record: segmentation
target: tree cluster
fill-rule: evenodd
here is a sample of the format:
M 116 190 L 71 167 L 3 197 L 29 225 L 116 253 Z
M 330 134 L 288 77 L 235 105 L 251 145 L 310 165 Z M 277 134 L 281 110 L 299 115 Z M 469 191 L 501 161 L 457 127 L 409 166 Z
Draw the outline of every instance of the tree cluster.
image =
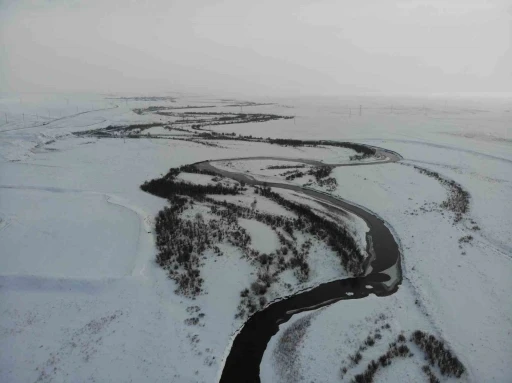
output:
M 373 360 L 368 364 L 366 370 L 360 374 L 353 377 L 352 383 L 371 383 L 374 381 L 374 377 L 379 368 L 385 367 L 391 364 L 391 360 L 398 357 L 404 358 L 412 355 L 408 346 L 404 344 L 399 344 L 396 342 L 394 342 L 389 345 L 389 348 L 387 352 L 379 358 L 378 362 Z
M 437 364 L 443 376 L 453 376 L 460 378 L 465 371 L 465 367 L 451 351 L 446 348 L 443 341 L 436 339 L 433 335 L 417 330 L 411 336 L 410 340 L 416 344 L 419 348 L 423 350 L 430 365 L 433 366 Z
M 361 252 L 352 236 L 342 227 L 327 219 L 316 214 L 307 206 L 303 205 L 287 200 L 277 193 L 271 191 L 270 187 L 263 187 L 258 189 L 261 195 L 272 200 L 290 210 L 296 213 L 299 217 L 296 221 L 296 227 L 300 228 L 304 228 L 307 222 L 309 223 L 308 228 L 310 233 L 320 239 L 324 240 L 339 257 L 343 266 L 346 270 L 354 275 L 360 275 L 364 272 L 363 268 L 364 256 Z
M 292 147 L 310 146 L 314 147 L 319 146 L 330 146 L 346 148 L 351 149 L 361 154 L 365 154 L 372 157 L 376 153 L 375 149 L 365 145 L 349 142 L 343 142 L 320 140 L 308 140 L 286 139 L 280 139 L 282 138 L 274 139 L 268 138 L 267 141 L 272 144 L 276 144 L 284 146 L 294 146 Z
M 463 189 L 461 185 L 454 181 L 443 177 L 439 173 L 414 165 L 412 166 L 421 173 L 426 175 L 435 179 L 448 189 L 448 199 L 442 202 L 441 207 L 453 212 L 455 215 L 455 223 L 459 222 L 465 213 L 469 212 L 469 193 Z
M 297 178 L 300 178 L 306 175 L 313 175 L 317 183 L 320 187 L 326 187 L 330 191 L 335 190 L 338 185 L 336 179 L 332 177 L 327 177 L 331 174 L 333 167 L 331 166 L 318 166 L 320 167 L 315 167 L 306 172 L 304 172 L 297 170 L 290 170 L 280 174 L 280 175 L 285 177 L 286 180 L 293 180 Z
M 331 174 L 333 167 L 331 166 L 321 166 L 313 168 L 307 173 L 314 176 L 317 182 L 321 179 L 327 177 Z
M 202 280 L 200 276 L 201 256 L 208 248 L 218 255 L 222 254 L 217 244 L 225 241 L 239 248 L 251 263 L 257 267 L 257 279 L 242 293 L 238 316 L 243 317 L 263 307 L 267 301 L 265 295 L 269 287 L 277 280 L 280 273 L 287 269 L 293 269 L 298 281 L 308 281 L 310 270 L 307 259 L 313 242 L 309 239 L 298 249 L 294 233 L 297 231 L 308 234 L 321 241 L 326 242 L 339 258 L 342 265 L 349 273 L 360 275 L 363 271 L 362 267 L 364 259 L 354 240 L 344 228 L 316 214 L 307 206 L 292 202 L 273 192 L 268 187 L 256 188 L 256 192 L 295 212 L 299 218 L 292 218 L 259 212 L 259 211 L 207 197 L 210 194 L 236 194 L 243 190 L 243 186 L 226 187 L 219 184 L 209 185 L 201 185 L 179 182 L 175 179 L 182 171 L 212 175 L 216 173 L 199 169 L 193 165 L 187 165 L 172 169 L 163 177 L 146 182 L 141 186 L 142 190 L 170 200 L 171 205 L 160 212 L 156 221 L 157 246 L 159 251 L 157 262 L 168 271 L 169 275 L 178 285 L 177 292 L 187 296 L 194 296 L 202 292 Z M 270 226 L 277 235 L 281 246 L 272 254 L 262 254 L 249 247 L 250 237 L 237 222 L 239 218 L 253 219 Z M 210 212 L 219 219 L 211 219 L 206 222 L 200 217 L 194 220 L 185 219 L 180 216 L 185 210 L 193 206 L 194 199 L 210 206 Z M 322 169 L 317 174 L 322 175 L 327 172 Z
M 425 358 L 429 364 L 422 367 L 422 371 L 426 374 L 430 383 L 439 383 L 440 381 L 437 377 L 432 369 L 437 363 L 440 373 L 444 376 L 460 378 L 465 370 L 461 362 L 448 350 L 444 346 L 443 342 L 438 340 L 433 336 L 419 330 L 417 330 L 407 339 L 404 334 L 400 334 L 395 341 L 389 344 L 387 351 L 378 358 L 369 362 L 365 370 L 361 373 L 354 376 L 351 383 L 372 383 L 378 370 L 386 367 L 392 364 L 392 360 L 396 358 L 414 357 L 407 343 L 410 342 L 416 344 L 419 348 L 425 354 Z M 376 338 L 381 339 L 380 333 L 376 333 L 374 338 L 369 336 L 364 342 L 365 346 L 361 346 L 357 352 L 349 357 L 351 361 L 351 367 L 357 365 L 363 358 L 361 351 L 365 350 L 369 346 L 373 346 Z M 344 367 L 341 372 L 343 377 L 347 372 L 348 368 Z
M 199 169 L 193 165 L 185 165 L 177 168 L 171 168 L 167 174 L 161 178 L 150 180 L 141 185 L 142 190 L 163 198 L 169 198 L 174 195 L 183 195 L 200 198 L 208 194 L 232 195 L 239 194 L 242 189 L 236 185 L 231 187 L 225 186 L 219 183 L 208 185 L 200 185 L 176 181 L 176 177 L 183 172 L 209 175 L 213 176 L 217 176 L 217 174 L 211 171 Z
M 181 214 L 194 205 L 193 201 L 174 194 L 171 198 L 171 207 L 165 207 L 157 216 L 155 226 L 158 253 L 156 262 L 167 271 L 169 275 L 178 285 L 177 293 L 187 296 L 193 297 L 201 293 L 203 280 L 200 276 L 201 256 L 207 249 L 213 249 L 217 255 L 222 255 L 216 244 L 226 241 L 239 248 L 246 249 L 251 239 L 245 230 L 239 226 L 237 221 L 217 220 L 212 219 L 206 223 L 201 214 L 197 214 L 193 220 L 181 218 Z
M 240 189 L 236 186 L 230 187 L 224 186 L 220 184 L 206 185 L 201 185 L 182 182 L 177 182 L 173 180 L 169 180 L 164 178 L 160 178 L 145 182 L 141 187 L 142 190 L 157 196 L 168 199 L 175 195 L 182 195 L 200 198 L 207 194 L 234 195 L 238 194 Z
M 294 169 L 303 168 L 307 166 L 303 164 L 301 165 L 273 165 L 267 166 L 267 169 L 273 170 L 278 169 Z
M 170 109 L 165 107 L 150 107 L 145 109 L 135 110 L 140 114 L 153 111 L 162 115 L 183 118 L 173 122 L 173 125 L 190 124 L 192 129 L 203 131 L 200 133 L 195 133 L 195 137 L 210 140 L 232 140 L 258 142 L 297 147 L 306 146 L 314 147 L 319 146 L 327 146 L 340 147 L 354 150 L 357 154 L 349 158 L 352 160 L 358 160 L 374 156 L 376 152 L 374 148 L 361 144 L 349 142 L 341 142 L 322 140 L 306 140 L 254 137 L 251 135 L 246 136 L 234 133 L 218 133 L 210 130 L 206 133 L 201 126 L 207 125 L 212 126 L 230 124 L 256 122 L 263 122 L 273 120 L 295 118 L 292 116 L 288 116 L 269 114 L 251 114 L 219 112 L 190 112 L 180 113 L 159 111 L 163 108 Z M 127 126 L 109 126 L 106 128 L 97 129 L 76 133 L 80 135 L 106 137 L 112 137 L 114 132 L 123 132 L 128 133 L 127 138 L 139 138 L 142 131 L 151 127 L 165 125 L 160 123 L 150 123 L 148 124 L 135 124 Z M 190 119 L 184 118 L 190 115 L 193 116 L 217 116 L 210 119 L 201 119 L 203 118 Z M 179 128 L 175 128 L 171 125 L 170 129 L 184 130 Z M 140 133 L 129 133 L 136 130 Z

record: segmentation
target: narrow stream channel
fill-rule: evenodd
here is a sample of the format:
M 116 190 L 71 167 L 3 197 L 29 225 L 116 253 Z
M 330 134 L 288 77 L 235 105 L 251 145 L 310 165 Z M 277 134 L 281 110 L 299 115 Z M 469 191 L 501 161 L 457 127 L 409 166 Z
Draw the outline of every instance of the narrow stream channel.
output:
M 224 364 L 220 382 L 260 382 L 260 363 L 269 341 L 279 330 L 279 325 L 287 321 L 295 314 L 320 308 L 345 299 L 360 299 L 372 294 L 379 296 L 386 296 L 395 293 L 402 280 L 399 246 L 385 222 L 374 214 L 363 208 L 344 200 L 319 191 L 291 184 L 259 181 L 246 174 L 219 169 L 214 166 L 214 162 L 225 161 L 264 159 L 284 160 L 319 165 L 318 161 L 303 159 L 289 159 L 270 157 L 251 157 L 201 162 L 194 165 L 198 168 L 210 171 L 229 178 L 244 182 L 249 185 L 258 186 L 266 185 L 270 187 L 292 190 L 313 198 L 320 203 L 326 203 L 340 213 L 347 211 L 357 215 L 365 221 L 369 229 L 368 236 L 372 247 L 371 251 L 374 255 L 368 262 L 366 275 L 361 277 L 346 278 L 323 284 L 306 291 L 300 292 L 272 303 L 262 310 L 257 312 L 250 317 L 236 335 Z M 359 165 L 375 165 L 400 160 L 400 155 L 376 147 L 378 155 L 386 159 L 376 162 L 366 162 Z M 358 164 L 331 164 L 328 166 L 354 166 Z

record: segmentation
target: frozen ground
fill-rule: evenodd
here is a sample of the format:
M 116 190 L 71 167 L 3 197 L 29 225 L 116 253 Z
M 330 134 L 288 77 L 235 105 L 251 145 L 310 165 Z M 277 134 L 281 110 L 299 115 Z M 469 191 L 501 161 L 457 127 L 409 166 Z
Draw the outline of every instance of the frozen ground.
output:
M 2 186 L 0 193 L 2 204 L 2 220 L 5 225 L 2 229 L 2 249 L 3 255 L 0 259 L 0 268 L 4 274 L 19 274 L 64 277 L 100 277 L 130 275 L 138 254 L 139 218 L 136 213 L 119 203 L 107 194 L 98 194 L 59 188 Z
M 234 248 L 223 248 L 224 257 L 211 257 L 203 274 L 209 294 L 192 301 L 174 294 L 175 286 L 154 263 L 153 218 L 167 202 L 140 191 L 139 185 L 177 166 L 203 160 L 252 156 L 307 157 L 304 149 L 245 142 L 218 142 L 223 148 L 163 139 L 102 139 L 73 137 L 68 133 L 113 125 L 171 121 L 164 116 L 132 113 L 131 109 L 155 105 L 180 106 L 220 104 L 214 100 L 189 99 L 163 100 L 118 99 L 97 95 L 1 97 L 0 110 L 6 118 L 0 122 L 0 267 L 0 382 L 114 381 L 147 381 L 208 382 L 216 380 L 232 333 L 243 323 L 232 318 L 251 269 Z M 503 101 L 354 99 L 329 100 L 280 100 L 276 105 L 243 107 L 251 112 L 296 115 L 295 119 L 257 123 L 214 126 L 214 130 L 266 137 L 355 140 L 399 151 L 406 163 L 426 167 L 460 183 L 471 195 L 469 216 L 481 230 L 467 220 L 454 226 L 452 215 L 434 205 L 446 199 L 446 190 L 434 180 L 400 163 L 334 169 L 338 184 L 336 194 L 367 207 L 386 219 L 402 243 L 404 282 L 395 296 L 344 301 L 314 313 L 293 359 L 277 358 L 281 333 L 272 339 L 262 365 L 262 381 L 280 381 L 289 365 L 298 372 L 296 381 L 341 381 L 342 361 L 372 329 L 374 317 L 384 313 L 392 330 L 383 344 L 402 331 L 422 329 L 445 339 L 468 369 L 467 382 L 511 382 L 512 341 L 511 272 L 512 188 L 511 107 Z M 413 358 L 378 372 L 377 381 L 427 380 L 419 369 L 420 362 Z M 198 325 L 188 325 L 185 320 L 204 314 Z M 475 238 L 469 243 L 458 243 L 467 234 Z M 340 156 L 336 152 L 324 158 L 327 163 Z M 257 204 L 257 208 L 274 209 L 270 204 Z M 363 103 L 362 116 L 353 112 Z M 365 353 L 362 364 L 374 356 Z M 318 249 L 318 262 L 326 253 Z M 295 324 L 295 317 L 282 328 Z
M 512 311 L 510 305 L 503 305 L 507 298 L 511 286 L 510 275 L 510 252 L 497 241 L 488 241 L 484 230 L 470 230 L 466 222 L 454 225 L 452 214 L 436 207 L 445 199 L 445 191 L 436 181 L 400 164 L 387 164 L 378 167 L 340 168 L 333 170 L 339 182 L 352 187 L 340 186 L 335 193 L 350 200 L 355 201 L 386 218 L 401 242 L 403 253 L 404 284 L 401 289 L 410 291 L 414 298 L 402 299 L 405 295 L 400 292 L 391 297 L 379 299 L 379 304 L 387 305 L 387 312 L 393 312 L 397 305 L 404 308 L 404 315 L 395 317 L 396 328 L 411 330 L 419 329 L 440 334 L 469 368 L 468 380 L 477 382 L 488 381 L 506 382 L 510 376 L 510 370 L 507 366 L 507 358 L 512 355 L 512 348 L 507 336 L 510 330 Z M 364 304 L 364 300 L 346 304 L 334 305 L 322 311 L 311 323 L 311 338 L 327 328 L 320 318 L 328 317 L 339 318 L 328 327 L 329 341 L 319 338 L 314 340 L 326 347 L 321 349 L 305 346 L 296 353 L 304 360 L 329 360 L 340 353 L 335 351 L 344 346 L 349 349 L 344 333 L 336 337 L 336 328 L 340 320 L 344 323 L 345 317 L 336 311 L 338 307 L 345 312 L 352 305 Z M 296 381 L 330 381 L 338 377 L 342 365 L 338 362 L 336 372 L 334 367 L 311 370 L 305 367 L 304 376 Z M 496 212 L 496 222 L 482 225 L 478 213 L 478 203 L 473 196 L 471 203 L 472 210 L 469 215 L 481 227 L 497 227 L 495 232 L 499 233 L 505 216 L 500 219 Z M 387 381 L 400 381 L 400 369 L 396 368 L 391 371 Z M 422 313 L 429 320 L 423 325 L 413 317 Z M 460 239 L 470 234 L 474 239 L 469 243 L 460 243 Z M 506 200 L 497 200 L 504 208 L 509 209 Z M 361 314 L 358 321 L 363 321 L 365 314 Z M 500 349 L 496 354 L 488 351 Z M 350 315 L 357 315 L 357 309 Z M 400 332 L 394 331 L 395 338 Z

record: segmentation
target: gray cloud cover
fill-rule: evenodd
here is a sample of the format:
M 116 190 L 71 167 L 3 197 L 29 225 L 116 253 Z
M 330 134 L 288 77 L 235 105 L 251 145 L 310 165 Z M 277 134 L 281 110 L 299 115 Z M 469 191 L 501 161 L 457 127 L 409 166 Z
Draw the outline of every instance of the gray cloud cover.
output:
M 35 91 L 150 91 L 185 90 L 263 95 L 294 95 L 339 94 L 365 91 L 388 92 L 512 92 L 512 5 L 511 1 L 459 0 L 370 0 L 318 1 L 294 0 L 254 1 L 238 0 L 216 1 L 97 1 L 80 1 L 64 0 L 36 2 L 3 0 L 0 5 L 0 90 Z

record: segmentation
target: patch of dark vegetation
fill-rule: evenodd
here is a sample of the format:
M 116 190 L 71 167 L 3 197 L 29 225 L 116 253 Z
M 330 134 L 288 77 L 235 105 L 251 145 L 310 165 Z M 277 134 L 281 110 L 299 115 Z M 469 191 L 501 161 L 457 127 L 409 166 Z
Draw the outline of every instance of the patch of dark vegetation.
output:
M 375 340 L 372 336 L 368 336 L 366 340 L 365 341 L 365 345 L 370 347 L 374 345 L 375 344 Z
M 198 105 L 195 106 L 189 105 L 185 106 L 173 107 L 167 107 L 166 109 L 178 110 L 181 109 L 194 109 L 211 108 L 215 108 L 218 106 L 216 105 L 202 105 L 198 106 Z
M 155 230 L 157 237 L 157 263 L 168 272 L 169 277 L 177 283 L 177 293 L 192 298 L 203 292 L 202 288 L 203 280 L 200 276 L 200 270 L 203 253 L 208 249 L 212 249 L 215 244 L 225 240 L 237 247 L 245 249 L 250 242 L 250 238 L 246 231 L 238 225 L 237 221 L 221 221 L 212 219 L 206 222 L 201 214 L 196 214 L 195 219 L 186 219 L 181 216 L 183 212 L 195 204 L 192 200 L 173 194 L 170 197 L 171 206 L 163 209 L 157 216 L 155 223 Z
M 349 157 L 350 161 L 360 161 L 369 158 L 373 157 L 374 154 L 365 153 L 363 154 L 359 154 L 353 155 Z
M 202 290 L 203 279 L 200 276 L 200 262 L 198 253 L 202 252 L 205 247 L 200 238 L 193 239 L 185 234 L 192 232 L 198 232 L 205 223 L 199 220 L 195 222 L 186 221 L 180 218 L 180 214 L 185 210 L 185 206 L 188 202 L 186 198 L 175 196 L 171 207 L 165 207 L 157 216 L 155 224 L 155 229 L 157 236 L 157 263 L 167 271 L 169 276 L 177 283 L 178 287 L 176 292 L 186 296 L 192 297 L 198 295 Z
M 200 185 L 182 182 L 178 182 L 163 178 L 159 179 L 154 179 L 150 181 L 146 181 L 140 188 L 144 191 L 163 198 L 170 198 L 174 195 L 184 195 L 199 198 L 207 194 L 211 194 L 232 195 L 239 194 L 240 189 L 237 186 L 229 187 L 218 184 L 208 185 Z
M 291 171 L 287 171 L 281 174 L 281 176 L 284 176 L 286 180 L 293 180 L 297 178 L 300 178 L 306 175 L 307 173 L 297 170 L 289 170 Z
M 364 261 L 364 256 L 358 247 L 352 236 L 343 228 L 333 222 L 314 213 L 312 209 L 307 206 L 287 200 L 279 194 L 271 191 L 269 187 L 258 188 L 260 194 L 265 197 L 296 213 L 299 217 L 296 221 L 296 227 L 299 229 L 305 226 L 304 219 L 311 223 L 309 232 L 318 238 L 323 239 L 340 258 L 343 266 L 350 273 L 357 276 L 364 273 L 363 265 Z
M 358 365 L 362 358 L 362 356 L 361 352 L 357 351 L 353 356 L 350 356 L 350 358 L 352 361 L 354 365 Z
M 469 243 L 473 240 L 473 236 L 469 235 L 467 235 L 465 236 L 460 238 L 459 241 L 460 244 L 465 243 Z
M 237 107 L 254 106 L 267 106 L 276 105 L 273 103 L 266 103 L 248 102 L 241 102 L 239 103 L 224 105 L 226 107 Z
M 266 169 L 274 170 L 275 169 L 297 169 L 304 168 L 307 166 L 303 164 L 304 165 L 271 165 L 266 167 Z
M 422 370 L 427 376 L 429 383 L 440 383 L 440 381 L 428 365 L 424 365 L 422 368 Z
M 191 326 L 199 326 L 204 327 L 204 324 L 200 322 L 205 316 L 205 314 L 201 312 L 201 310 L 199 306 L 188 306 L 186 310 L 188 314 L 192 315 L 192 316 L 184 320 L 184 324 Z
M 287 116 L 268 114 L 253 114 L 213 112 L 188 112 L 184 113 L 168 112 L 161 112 L 160 109 L 165 107 L 150 107 L 143 110 L 137 110 L 137 112 L 143 113 L 147 110 L 157 114 L 175 117 L 179 117 L 182 119 L 168 123 L 135 124 L 126 126 L 115 126 L 111 125 L 106 128 L 94 129 L 76 133 L 76 135 L 83 136 L 122 138 L 141 138 L 144 134 L 144 130 L 157 126 L 163 126 L 169 130 L 175 130 L 194 134 L 190 137 L 197 139 L 195 142 L 210 140 L 224 140 L 256 142 L 296 147 L 312 147 L 325 146 L 338 147 L 350 149 L 355 151 L 357 155 L 351 156 L 351 160 L 358 160 L 375 156 L 376 152 L 374 148 L 365 145 L 349 142 L 342 142 L 319 140 L 277 139 L 239 135 L 232 133 L 219 133 L 205 128 L 205 126 L 212 126 L 238 123 L 259 122 L 281 119 L 289 119 L 293 116 Z M 188 126 L 193 130 L 186 130 L 177 126 L 184 125 Z M 196 118 L 205 116 L 213 118 Z M 171 139 L 171 137 L 165 137 Z
M 320 187 L 326 187 L 328 191 L 334 191 L 338 185 L 336 179 L 332 177 L 328 177 L 332 171 L 332 166 L 320 166 L 322 167 L 313 168 L 310 173 L 314 176 L 317 183 Z
M 135 97 L 110 97 L 107 99 L 113 99 L 127 101 L 153 101 L 151 102 L 160 101 L 175 102 L 177 98 L 166 96 L 162 96 L 158 97 L 158 96 L 153 97 L 145 96 L 139 96 Z
M 282 119 L 290 119 L 294 116 L 286 116 L 273 114 L 251 113 L 241 113 L 219 112 L 176 112 L 159 110 L 153 112 L 156 114 L 169 117 L 175 117 L 180 118 L 172 123 L 175 124 L 184 124 L 197 123 L 210 126 L 244 123 L 263 122 Z
M 284 146 L 300 147 L 305 146 L 310 146 L 314 147 L 319 146 L 327 146 L 340 147 L 354 150 L 356 153 L 363 154 L 369 156 L 374 156 L 376 152 L 375 149 L 365 145 L 349 142 L 341 142 L 321 140 L 308 140 L 286 139 L 274 139 L 268 138 L 268 143 Z
M 116 133 L 125 135 L 130 136 L 130 134 L 134 134 L 133 131 L 137 131 L 139 132 L 153 127 L 164 126 L 164 124 L 160 123 L 150 123 L 146 124 L 142 124 L 120 125 L 110 125 L 105 128 L 93 129 L 74 133 L 75 135 L 80 136 L 97 136 L 101 137 L 114 136 Z
M 241 187 L 236 186 L 230 187 L 222 185 L 218 183 L 210 185 L 200 185 L 176 181 L 176 177 L 182 172 L 204 174 L 206 175 L 217 176 L 216 173 L 205 170 L 201 170 L 192 165 L 185 165 L 178 168 L 171 168 L 167 174 L 164 177 L 144 182 L 141 188 L 144 191 L 163 198 L 169 198 L 174 195 L 185 195 L 201 199 L 208 194 L 234 195 L 241 193 Z
M 310 175 L 314 176 L 316 183 L 321 187 L 326 187 L 330 191 L 335 190 L 338 185 L 336 179 L 332 177 L 327 177 L 331 174 L 333 167 L 325 165 L 327 166 L 320 166 L 312 168 L 309 171 L 305 172 L 297 170 L 290 170 L 281 174 L 281 176 L 284 176 L 286 180 L 292 180 L 303 177 L 306 175 Z
M 190 297 L 203 293 L 200 270 L 206 249 L 211 250 L 213 255 L 221 256 L 222 252 L 217 245 L 226 242 L 240 249 L 242 253 L 257 269 L 257 279 L 240 293 L 241 300 L 236 317 L 243 318 L 266 306 L 268 289 L 276 282 L 283 271 L 291 269 L 299 282 L 307 282 L 310 272 L 308 258 L 313 238 L 326 243 L 339 258 L 342 265 L 349 273 L 360 275 L 364 272 L 363 268 L 364 256 L 351 236 L 344 228 L 325 218 L 316 214 L 309 207 L 287 200 L 267 187 L 258 187 L 253 190 L 263 197 L 275 201 L 286 209 L 295 212 L 298 218 L 292 218 L 259 212 L 252 208 L 245 207 L 212 198 L 207 195 L 237 194 L 244 190 L 244 185 L 230 187 L 219 184 L 199 185 L 180 182 L 176 178 L 181 172 L 198 173 L 216 176 L 211 180 L 220 180 L 214 172 L 199 169 L 192 165 L 187 165 L 172 169 L 164 176 L 144 183 L 140 189 L 170 200 L 171 206 L 163 209 L 157 216 L 155 227 L 158 248 L 157 263 L 167 271 L 169 275 L 178 285 L 177 293 Z M 239 218 L 252 219 L 267 225 L 276 233 L 280 244 L 278 249 L 270 254 L 263 254 L 249 247 L 251 238 L 238 222 Z M 192 219 L 188 219 L 183 216 L 185 211 L 195 206 L 195 200 L 212 215 L 205 221 L 201 214 Z M 297 231 L 310 237 L 301 246 L 297 246 L 295 234 Z
M 135 113 L 139 115 L 142 115 L 146 113 L 154 113 L 159 111 L 164 110 L 169 108 L 169 106 L 150 106 L 146 108 L 136 108 L 132 110 Z
M 470 196 L 468 192 L 463 189 L 461 185 L 454 181 L 443 177 L 438 173 L 416 165 L 411 165 L 422 174 L 424 174 L 435 179 L 448 189 L 449 193 L 447 199 L 441 203 L 441 207 L 447 210 L 452 211 L 455 215 L 454 222 L 457 223 L 462 220 L 464 215 L 469 212 L 469 202 Z
M 317 182 L 318 181 L 327 177 L 331 174 L 333 168 L 330 166 L 320 166 L 310 170 L 309 174 L 314 176 Z
M 317 185 L 321 187 L 326 187 L 327 191 L 331 192 L 335 191 L 338 185 L 336 179 L 332 177 L 329 177 L 324 179 L 320 179 L 317 183 Z M 314 182 L 308 182 L 303 185 L 303 186 L 308 187 L 312 186 Z
M 433 335 L 417 330 L 411 336 L 410 340 L 415 343 L 418 347 L 424 351 L 427 360 L 431 366 L 437 365 L 439 368 L 443 376 L 453 376 L 460 378 L 465 371 L 465 367 L 451 351 L 446 348 L 443 341 L 436 339 Z
M 372 360 L 367 366 L 365 371 L 360 374 L 354 376 L 352 383 L 371 383 L 374 381 L 374 377 L 377 371 L 381 368 L 383 368 L 391 364 L 392 359 L 397 358 L 404 358 L 412 356 L 412 355 L 408 346 L 404 344 L 398 344 L 397 342 L 393 342 L 389 344 L 387 352 L 379 357 L 378 360 Z
M 395 341 L 389 343 L 387 351 L 376 359 L 369 362 L 363 372 L 353 376 L 351 383 L 371 383 L 375 381 L 375 376 L 379 369 L 383 369 L 392 364 L 392 360 L 398 358 L 410 358 L 414 356 L 410 348 L 414 344 L 423 352 L 428 364 L 423 366 L 422 370 L 427 376 L 429 383 L 439 383 L 439 379 L 432 369 L 436 366 L 439 368 L 439 373 L 443 376 L 459 378 L 464 374 L 465 368 L 452 352 L 445 347 L 443 342 L 435 338 L 434 336 L 418 330 L 412 333 L 409 339 L 402 333 L 398 335 Z M 364 351 L 373 346 L 376 340 L 380 340 L 380 329 L 377 329 L 374 335 L 370 334 L 363 342 L 356 353 L 348 356 L 349 363 L 341 368 L 341 377 L 343 378 L 348 372 L 362 361 Z

